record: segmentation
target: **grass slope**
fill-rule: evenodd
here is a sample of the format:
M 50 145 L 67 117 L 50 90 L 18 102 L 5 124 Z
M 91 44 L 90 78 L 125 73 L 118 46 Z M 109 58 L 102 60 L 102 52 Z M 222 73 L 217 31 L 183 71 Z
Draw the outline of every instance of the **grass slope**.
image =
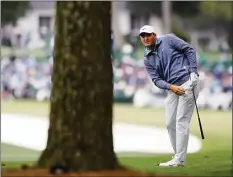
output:
M 131 168 L 161 174 L 185 175 L 198 176 L 232 176 L 232 117 L 231 112 L 219 112 L 207 110 L 199 112 L 200 113 L 204 131 L 206 139 L 201 141 L 203 142 L 202 148 L 198 153 L 192 154 L 188 154 L 186 167 L 180 168 L 167 168 L 155 167 L 156 163 L 169 160 L 172 154 L 160 155 L 160 154 L 130 157 L 121 157 L 119 154 L 119 159 L 121 163 Z M 114 121 L 138 124 L 161 126 L 165 128 L 164 111 L 161 109 L 151 109 L 153 108 L 139 109 L 135 108 L 130 105 L 118 104 L 114 104 Z M 2 102 L 2 113 L 18 113 L 48 117 L 49 111 L 49 105 L 47 102 L 43 103 L 31 101 L 20 100 L 15 102 Z M 200 135 L 196 112 L 194 114 L 190 129 L 192 133 L 200 137 Z M 20 166 L 17 162 L 8 161 L 6 162 L 8 166 Z M 3 147 L 2 156 L 3 158 L 5 151 Z M 28 151 L 27 156 L 31 151 Z M 6 146 L 8 145 L 2 145 L 2 147 Z

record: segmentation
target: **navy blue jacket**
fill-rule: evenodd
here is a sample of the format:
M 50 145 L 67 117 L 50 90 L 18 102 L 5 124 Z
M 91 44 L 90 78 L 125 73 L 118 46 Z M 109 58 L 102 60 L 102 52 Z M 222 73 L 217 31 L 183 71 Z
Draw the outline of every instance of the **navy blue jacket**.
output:
M 168 34 L 156 39 L 156 44 L 154 50 L 149 50 L 145 47 L 144 60 L 144 64 L 147 71 L 154 84 L 161 89 L 169 89 L 171 83 L 180 86 L 189 79 L 189 73 L 196 72 L 194 73 L 198 74 L 197 67 L 196 54 L 196 50 L 187 43 L 181 39 L 176 36 L 171 34 Z

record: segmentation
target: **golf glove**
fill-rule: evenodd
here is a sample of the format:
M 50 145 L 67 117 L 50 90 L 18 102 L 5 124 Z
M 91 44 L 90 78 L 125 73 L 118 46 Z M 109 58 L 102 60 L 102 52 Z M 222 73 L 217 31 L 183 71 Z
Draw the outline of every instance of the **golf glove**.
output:
M 198 80 L 198 75 L 197 74 L 193 72 L 193 73 L 190 74 L 189 84 L 190 88 L 194 88 L 197 84 Z

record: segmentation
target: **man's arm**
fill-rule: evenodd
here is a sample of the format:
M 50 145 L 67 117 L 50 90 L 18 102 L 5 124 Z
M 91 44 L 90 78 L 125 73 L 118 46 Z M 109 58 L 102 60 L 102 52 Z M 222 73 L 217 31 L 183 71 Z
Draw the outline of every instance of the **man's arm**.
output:
M 180 86 L 175 86 L 177 85 L 170 84 L 161 79 L 156 69 L 146 60 L 144 60 L 144 64 L 147 71 L 149 75 L 152 80 L 152 81 L 158 88 L 163 89 L 170 90 L 176 94 L 179 95 L 183 95 L 185 93 L 184 89 Z
M 148 61 L 148 60 L 145 59 L 144 61 L 144 65 L 152 81 L 157 87 L 161 89 L 165 89 L 169 90 L 170 86 L 170 84 L 161 79 L 157 71 Z
M 196 52 L 194 48 L 189 44 L 183 40 L 178 37 L 174 35 L 169 35 L 169 38 L 171 43 L 170 43 L 172 47 L 176 48 L 178 50 L 182 51 L 187 57 L 189 64 L 189 69 L 190 73 L 195 72 L 198 76 L 197 65 Z

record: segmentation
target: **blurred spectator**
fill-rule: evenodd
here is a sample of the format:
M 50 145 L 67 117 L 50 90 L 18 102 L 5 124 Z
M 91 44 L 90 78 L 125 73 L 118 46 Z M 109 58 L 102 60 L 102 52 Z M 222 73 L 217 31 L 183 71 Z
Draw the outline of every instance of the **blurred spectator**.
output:
M 32 98 L 41 101 L 49 99 L 51 87 L 51 77 L 53 66 L 53 57 L 50 57 L 43 60 L 39 60 L 32 56 L 17 58 L 13 55 L 9 58 L 3 58 L 1 61 L 1 91 L 3 98 Z M 136 101 L 136 105 L 144 106 L 142 104 L 159 107 L 163 106 L 163 101 L 166 96 L 166 92 L 156 87 L 151 81 L 145 71 L 143 61 L 134 58 L 132 46 L 126 43 L 116 58 L 114 53 L 112 60 L 114 76 L 114 97 L 116 102 L 131 102 Z M 199 70 L 201 86 L 200 100 L 206 99 L 209 94 L 222 93 L 232 93 L 232 63 L 215 62 L 205 61 L 202 60 L 199 64 Z M 201 101 L 202 106 L 207 102 Z

